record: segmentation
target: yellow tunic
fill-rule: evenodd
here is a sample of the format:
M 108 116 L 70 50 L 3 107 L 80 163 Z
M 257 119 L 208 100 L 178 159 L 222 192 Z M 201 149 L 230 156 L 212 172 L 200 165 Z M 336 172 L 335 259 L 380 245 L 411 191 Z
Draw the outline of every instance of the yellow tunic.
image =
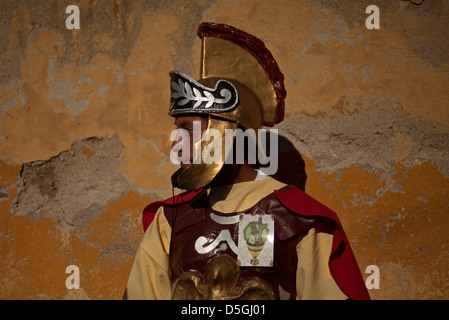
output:
M 169 253 L 171 228 L 163 213 L 162 206 L 157 212 L 155 218 L 145 233 L 136 254 L 135 262 L 132 268 L 124 295 L 124 299 L 161 299 L 166 300 L 171 299 L 171 285 L 169 275 Z M 296 281 L 297 291 L 297 299 L 347 299 L 336 284 L 329 271 L 328 262 L 332 244 L 332 237 L 330 226 L 325 220 L 313 225 L 307 235 L 302 238 L 296 246 L 298 261 Z M 245 210 L 253 206 L 262 198 L 286 185 L 269 177 L 267 180 L 259 180 L 239 183 L 229 186 L 217 187 L 210 190 L 208 196 L 213 209 L 223 213 L 232 213 Z

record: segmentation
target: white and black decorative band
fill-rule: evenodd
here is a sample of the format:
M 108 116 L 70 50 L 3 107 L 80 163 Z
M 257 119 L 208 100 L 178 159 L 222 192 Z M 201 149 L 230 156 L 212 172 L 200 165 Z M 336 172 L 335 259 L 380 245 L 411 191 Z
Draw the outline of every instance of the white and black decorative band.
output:
M 238 94 L 234 85 L 229 81 L 222 79 L 218 81 L 213 89 L 205 86 L 199 83 L 183 73 L 178 71 L 172 71 L 169 73 L 171 80 L 171 93 L 169 114 L 172 115 L 184 113 L 215 113 L 228 112 L 233 110 L 238 107 L 239 101 Z

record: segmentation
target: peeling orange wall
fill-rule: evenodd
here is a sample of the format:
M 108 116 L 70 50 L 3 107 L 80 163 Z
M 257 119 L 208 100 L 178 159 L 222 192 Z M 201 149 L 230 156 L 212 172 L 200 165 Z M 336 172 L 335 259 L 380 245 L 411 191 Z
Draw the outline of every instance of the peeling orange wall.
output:
M 282 138 L 278 178 L 299 185 L 305 181 L 306 191 L 337 212 L 345 228 L 364 276 L 367 265 L 377 265 L 380 272 L 380 288 L 369 290 L 373 299 L 448 299 L 449 279 L 446 267 L 449 260 L 449 161 L 449 65 L 447 37 L 449 30 L 449 4 L 442 0 L 407 1 L 267 0 L 203 1 L 51 0 L 0 1 L 1 62 L 0 67 L 0 299 L 121 299 L 142 233 L 140 213 L 149 202 L 170 196 L 169 177 L 175 168 L 168 159 L 172 121 L 167 115 L 169 95 L 168 72 L 175 68 L 195 77 L 199 69 L 200 42 L 195 31 L 203 20 L 230 24 L 260 37 L 272 52 L 284 73 L 287 91 L 286 120 L 277 127 Z M 80 30 L 68 30 L 65 26 L 65 7 L 76 4 L 80 9 Z M 365 7 L 373 4 L 380 8 L 380 30 L 367 30 Z M 65 285 L 69 264 L 80 267 L 80 290 L 68 290 Z

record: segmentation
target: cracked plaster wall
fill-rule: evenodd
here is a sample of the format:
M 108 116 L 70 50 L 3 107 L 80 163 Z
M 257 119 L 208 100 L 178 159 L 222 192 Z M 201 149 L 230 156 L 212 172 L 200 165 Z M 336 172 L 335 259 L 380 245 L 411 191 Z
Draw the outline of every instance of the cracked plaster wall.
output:
M 0 3 L 0 206 L 0 299 L 120 299 L 143 231 L 139 214 L 149 202 L 170 196 L 168 180 L 174 169 L 168 159 L 172 121 L 167 115 L 169 91 L 168 71 L 178 69 L 194 76 L 199 68 L 200 43 L 196 36 L 196 28 L 201 21 L 224 22 L 241 28 L 262 38 L 281 66 L 287 87 L 286 120 L 278 126 L 282 140 L 279 178 L 300 185 L 304 183 L 306 191 L 337 212 L 345 226 L 363 275 L 368 265 L 378 265 L 380 272 L 380 289 L 369 290 L 373 299 L 447 299 L 449 288 L 446 266 L 449 261 L 448 235 L 449 187 L 449 71 L 447 35 L 449 31 L 449 4 L 446 0 L 424 1 L 350 1 L 323 0 L 301 1 L 197 1 L 5 0 Z M 71 4 L 79 5 L 81 15 L 81 30 L 65 29 L 65 8 Z M 367 30 L 365 8 L 373 3 L 380 7 L 381 30 Z M 80 290 L 67 290 L 65 268 L 73 264 L 80 266 Z

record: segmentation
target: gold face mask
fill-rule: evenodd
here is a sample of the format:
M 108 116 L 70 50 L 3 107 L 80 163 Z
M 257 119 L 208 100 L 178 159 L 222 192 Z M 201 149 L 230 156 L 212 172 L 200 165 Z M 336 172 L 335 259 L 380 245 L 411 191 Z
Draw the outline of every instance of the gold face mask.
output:
M 186 168 L 182 168 L 175 172 L 172 177 L 172 185 L 177 188 L 188 190 L 196 190 L 210 184 L 220 171 L 229 155 L 232 149 L 228 147 L 233 145 L 233 137 L 226 133 L 226 130 L 235 130 L 237 127 L 237 123 L 228 121 L 219 120 L 209 116 L 207 129 L 205 131 L 202 138 L 196 146 L 196 156 L 201 158 L 194 161 L 200 163 L 192 163 Z

